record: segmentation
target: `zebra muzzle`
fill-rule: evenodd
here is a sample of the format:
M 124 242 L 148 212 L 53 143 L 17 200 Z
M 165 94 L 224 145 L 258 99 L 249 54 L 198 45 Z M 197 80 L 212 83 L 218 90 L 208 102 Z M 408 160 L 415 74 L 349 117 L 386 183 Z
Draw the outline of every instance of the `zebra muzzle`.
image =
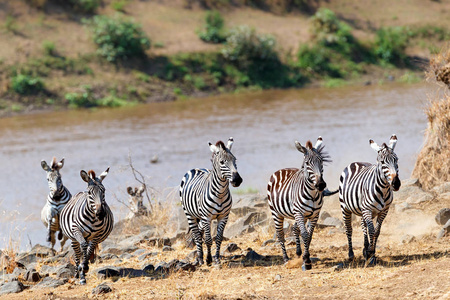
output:
M 232 177 L 232 180 L 230 182 L 233 187 L 239 187 L 240 185 L 243 181 L 243 180 L 239 174 L 240 173 L 234 173 Z
M 323 191 L 326 187 L 327 186 L 325 181 L 322 180 L 324 179 L 320 179 L 315 185 L 315 186 L 319 191 Z
M 394 191 L 398 191 L 401 185 L 401 182 L 398 176 L 395 176 L 392 181 L 391 185 L 392 185 Z

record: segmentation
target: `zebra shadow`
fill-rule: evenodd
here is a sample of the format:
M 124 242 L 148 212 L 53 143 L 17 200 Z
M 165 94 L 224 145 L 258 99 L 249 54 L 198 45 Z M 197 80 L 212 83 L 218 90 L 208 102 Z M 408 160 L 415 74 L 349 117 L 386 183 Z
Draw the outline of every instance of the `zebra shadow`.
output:
M 391 268 L 409 265 L 414 262 L 433 259 L 437 259 L 443 257 L 448 256 L 450 253 L 447 249 L 447 251 L 436 251 L 429 253 L 408 254 L 404 254 L 387 256 L 378 257 L 376 258 L 376 266 L 380 266 L 387 268 Z M 375 265 L 370 263 L 366 262 L 362 256 L 357 258 L 352 261 L 347 260 L 338 260 L 331 258 L 325 258 L 321 260 L 321 264 L 326 267 L 355 268 L 353 269 L 360 268 L 371 267 Z

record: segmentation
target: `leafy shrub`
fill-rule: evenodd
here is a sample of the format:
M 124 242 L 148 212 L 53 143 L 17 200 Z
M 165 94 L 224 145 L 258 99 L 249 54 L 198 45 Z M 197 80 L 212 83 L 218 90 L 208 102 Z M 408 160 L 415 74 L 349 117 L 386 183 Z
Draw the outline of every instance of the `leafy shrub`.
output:
M 203 41 L 211 43 L 222 43 L 226 41 L 226 35 L 224 31 L 224 20 L 220 12 L 216 11 L 210 11 L 206 13 L 205 21 L 206 23 L 203 32 L 199 32 L 198 35 Z
M 129 20 L 122 19 L 117 15 L 113 18 L 105 16 L 95 16 L 92 21 L 87 23 L 91 25 L 90 28 L 93 34 L 93 39 L 98 47 L 97 53 L 104 57 L 109 61 L 113 62 L 120 59 L 124 59 L 136 56 L 141 56 L 145 54 L 145 50 L 150 49 L 150 41 L 149 39 L 141 28 L 141 26 Z
M 348 55 L 352 53 L 353 47 L 357 42 L 351 33 L 351 28 L 346 24 L 339 20 L 333 11 L 321 7 L 311 19 L 312 26 L 311 27 L 312 34 L 315 41 L 325 46 L 336 50 L 343 54 Z
M 320 45 L 308 46 L 309 45 L 304 45 L 300 47 L 297 55 L 298 61 L 297 63 L 300 68 L 305 70 L 309 73 L 315 73 L 323 75 L 327 75 L 333 77 L 342 77 L 339 69 L 336 65 L 332 63 L 333 54 L 332 50 Z
M 70 0 L 70 2 L 73 6 L 76 9 L 82 12 L 87 13 L 91 13 L 95 12 L 98 7 L 100 6 L 101 2 L 101 0 Z
M 385 28 L 382 28 L 376 32 L 375 45 L 374 53 L 381 59 L 386 62 L 396 64 L 401 64 L 405 61 L 406 57 L 405 51 L 408 41 L 409 36 L 405 28 L 401 27 L 389 27 Z
M 65 97 L 69 104 L 69 106 L 77 108 L 82 107 L 92 107 L 97 106 L 97 104 L 93 94 L 92 89 L 90 86 L 86 85 L 87 86 L 83 86 L 84 90 L 84 92 L 80 93 L 75 92 L 66 94 Z
M 126 3 L 127 5 L 128 0 L 116 0 L 111 3 L 112 8 L 117 11 L 124 12 Z
M 97 104 L 98 106 L 109 107 L 121 107 L 127 105 L 128 103 L 126 100 L 119 98 L 113 95 L 109 95 L 99 100 L 98 99 Z
M 244 25 L 232 29 L 226 41 L 225 47 L 222 49 L 222 53 L 225 59 L 229 61 L 236 62 L 242 67 L 246 67 L 250 63 L 256 60 L 260 61 L 275 60 L 279 61 L 278 55 L 275 49 L 276 41 L 274 37 L 270 35 L 263 35 L 257 34 L 254 28 Z
M 30 95 L 37 94 L 42 91 L 44 90 L 44 85 L 41 79 L 37 77 L 33 77 L 28 75 L 18 74 L 18 75 L 13 77 L 11 83 L 12 90 L 17 93 L 23 95 Z
M 48 55 L 53 56 L 51 55 L 56 55 L 56 47 L 54 43 L 50 41 L 45 41 L 42 43 L 42 47 L 43 49 L 45 54 Z

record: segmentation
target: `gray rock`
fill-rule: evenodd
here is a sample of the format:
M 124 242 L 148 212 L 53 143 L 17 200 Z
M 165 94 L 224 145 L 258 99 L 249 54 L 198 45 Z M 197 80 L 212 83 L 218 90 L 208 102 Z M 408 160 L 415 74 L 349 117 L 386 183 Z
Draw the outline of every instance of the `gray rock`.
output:
M 130 253 L 135 251 L 139 248 L 138 247 L 130 245 L 125 246 L 121 247 L 108 246 L 102 249 L 101 253 L 102 255 L 107 254 L 114 254 L 118 256 L 119 256 L 124 253 Z
M 265 241 L 262 243 L 263 248 L 264 247 L 267 246 L 267 245 L 275 243 L 277 241 L 274 239 L 270 239 Z
M 61 266 L 57 269 L 56 274 L 57 278 L 62 279 L 69 279 L 74 277 L 76 273 L 76 266 L 75 266 L 71 264 L 66 264 L 62 266 Z
M 147 245 L 150 246 L 157 247 L 172 246 L 170 238 L 164 237 L 160 238 L 154 237 L 155 238 L 151 238 L 147 241 Z
M 432 189 L 433 192 L 439 195 L 439 194 L 450 193 L 450 182 L 446 182 L 441 185 L 437 186 Z
M 132 256 L 139 256 L 148 251 L 149 250 L 143 249 L 139 249 L 135 251 L 132 253 Z
M 405 212 L 404 211 L 412 208 L 412 207 L 408 202 L 405 202 L 395 205 L 395 210 L 397 213 L 401 212 Z
M 255 231 L 254 226 L 262 226 L 268 224 L 269 220 L 268 220 L 266 212 L 251 212 L 245 216 L 240 218 L 230 225 L 225 227 L 224 236 L 229 238 L 233 238 L 241 235 L 245 233 L 249 233 Z
M 176 224 L 177 227 L 176 232 L 179 233 L 186 232 L 189 228 L 187 219 L 185 214 L 184 211 L 181 206 L 174 206 L 172 209 L 171 216 L 169 220 L 168 224 Z
M 443 237 L 449 234 L 450 232 L 450 220 L 447 221 L 447 222 L 440 231 L 437 236 L 437 240 L 439 240 Z
M 412 235 L 406 234 L 408 235 L 404 235 L 401 239 L 402 244 L 408 244 L 415 241 L 417 239 Z
M 335 266 L 334 266 L 333 270 L 336 272 L 338 272 L 344 269 L 344 265 L 343 263 L 339 263 Z
M 39 272 L 43 276 L 41 277 L 45 277 L 51 274 L 56 274 L 58 270 L 61 267 L 57 266 L 42 265 Z
M 120 276 L 120 269 L 116 267 L 111 266 L 107 266 L 98 269 L 94 271 L 94 274 L 96 274 L 97 278 L 102 279 L 104 279 L 112 277 L 116 277 Z
M 65 279 L 57 279 L 50 277 L 45 277 L 44 279 L 33 287 L 33 289 L 48 288 L 55 288 L 62 285 L 66 283 L 68 281 Z
M 265 257 L 257 253 L 250 248 L 249 248 L 247 253 L 245 257 L 246 260 L 250 261 L 254 261 L 263 260 Z
M 175 250 L 170 246 L 165 246 L 162 248 L 162 252 L 173 251 Z
M 101 259 L 105 260 L 116 259 L 119 257 L 115 254 L 110 253 L 107 253 L 103 254 L 99 257 L 101 257 Z
M 25 287 L 24 286 L 21 282 L 16 280 L 17 281 L 13 281 L 6 283 L 0 287 L 0 295 L 3 295 L 13 293 L 18 293 L 23 291 Z
M 328 217 L 322 222 L 324 225 L 337 227 L 340 228 L 344 226 L 344 224 L 340 219 L 332 217 Z
M 111 292 L 112 290 L 112 288 L 106 284 L 104 283 L 103 283 L 99 285 L 92 290 L 92 294 L 95 295 L 105 294 Z
M 150 273 L 154 272 L 155 268 L 156 267 L 152 264 L 147 264 L 141 269 L 145 272 L 149 272 Z
M 192 260 L 196 258 L 197 256 L 197 250 L 194 250 L 192 251 L 187 255 L 185 259 L 188 260 Z
M 158 252 L 148 252 L 146 253 L 145 253 L 139 256 L 138 259 L 140 261 L 146 260 L 148 257 L 155 256 L 156 256 L 160 253 Z
M 22 253 L 17 257 L 16 262 L 17 263 L 24 266 L 28 265 L 28 264 L 37 262 L 37 261 L 41 259 L 34 254 L 32 253 Z
M 31 270 L 27 270 L 24 276 L 25 281 L 32 282 L 38 282 L 41 278 L 40 274 L 34 269 L 29 269 Z
M 416 193 L 409 196 L 405 201 L 411 204 L 419 204 L 425 202 L 430 201 L 434 199 L 434 196 L 430 193 L 422 191 L 417 193 Z
M 423 190 L 417 186 L 413 185 L 405 186 L 402 185 L 399 191 L 395 192 L 394 193 L 394 199 L 395 203 L 397 203 L 405 201 L 412 195 L 417 195 L 424 192 L 423 191 Z
M 13 277 L 18 277 L 20 275 L 25 273 L 26 271 L 26 269 L 18 267 L 16 267 L 10 275 Z
M 132 257 L 133 256 L 129 253 L 124 253 L 120 255 L 119 258 L 123 260 L 124 259 L 131 259 Z
M 410 179 L 405 179 L 401 180 L 401 188 L 404 188 L 408 186 L 420 186 L 420 184 L 418 178 L 408 178 Z
M 435 220 L 438 225 L 445 225 L 450 218 L 450 208 L 441 208 L 437 214 L 436 213 Z
M 328 218 L 332 216 L 327 212 L 326 211 L 322 211 L 320 214 L 319 219 L 321 221 L 323 221 Z
M 229 262 L 228 263 L 228 268 L 239 268 L 244 267 L 244 263 L 241 261 L 231 261 Z
M 226 245 L 223 252 L 226 253 L 230 253 L 234 252 L 238 250 L 240 250 L 239 246 L 236 246 L 238 245 L 234 243 L 230 243 Z
M 30 254 L 34 254 L 38 257 L 42 258 L 50 256 L 52 256 L 57 252 L 49 247 L 38 244 L 36 244 L 29 252 Z

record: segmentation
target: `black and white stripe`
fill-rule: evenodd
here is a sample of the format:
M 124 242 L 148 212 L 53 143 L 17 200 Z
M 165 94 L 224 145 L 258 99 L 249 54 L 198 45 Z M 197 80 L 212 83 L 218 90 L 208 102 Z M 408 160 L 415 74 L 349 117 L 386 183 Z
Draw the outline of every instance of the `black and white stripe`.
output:
M 354 256 L 352 244 L 352 227 L 351 220 L 352 214 L 362 217 L 361 224 L 364 234 L 364 246 L 363 255 L 367 263 L 376 263 L 375 256 L 375 249 L 382 223 L 388 212 L 393 199 L 393 191 L 397 191 L 400 187 L 401 183 L 398 174 L 398 159 L 394 151 L 397 141 L 396 134 L 391 136 L 389 145 L 383 143 L 381 147 L 376 144 L 373 140 L 369 141 L 372 148 L 378 153 L 376 164 L 357 162 L 352 163 L 343 170 L 340 179 L 339 193 L 341 210 L 343 215 L 349 247 L 349 258 L 352 260 Z M 374 228 L 373 219 L 377 218 L 376 225 Z
M 45 160 L 40 161 L 42 168 L 46 171 L 49 190 L 46 203 L 41 211 L 41 220 L 47 229 L 47 234 L 46 238 L 47 242 L 51 242 L 51 248 L 53 249 L 56 242 L 55 234 L 58 230 L 58 240 L 60 240 L 61 252 L 67 239 L 62 233 L 59 222 L 60 214 L 63 208 L 71 198 L 71 194 L 67 188 L 63 184 L 59 170 L 64 166 L 64 157 L 59 163 L 54 156 L 50 167 Z
M 294 229 L 294 233 L 296 237 L 296 253 L 299 257 L 302 253 L 300 242 L 299 234 L 301 234 L 305 249 L 303 257 L 304 262 L 303 269 L 308 270 L 312 268 L 310 258 L 309 247 L 315 226 L 317 222 L 321 208 L 323 204 L 323 197 L 337 193 L 337 191 L 332 192 L 325 190 L 326 184 L 323 178 L 323 164 L 330 161 L 329 156 L 323 150 L 322 138 L 319 137 L 314 148 L 309 140 L 304 148 L 299 142 L 295 142 L 296 148 L 305 155 L 301 169 L 294 168 L 290 168 L 278 170 L 270 177 L 267 188 L 268 200 L 275 226 L 277 238 L 283 253 L 283 258 L 286 263 L 289 259 L 285 247 L 283 224 L 285 218 L 291 219 L 295 219 Z M 309 225 L 307 229 L 306 225 L 307 220 L 309 220 Z
M 214 257 L 214 263 L 220 264 L 220 248 L 223 236 L 223 232 L 228 219 L 232 204 L 232 198 L 229 189 L 229 182 L 236 188 L 243 182 L 237 170 L 236 163 L 236 159 L 231 152 L 231 148 L 234 140 L 230 137 L 226 147 L 222 141 L 218 141 L 215 145 L 209 143 L 210 150 L 212 151 L 212 162 L 213 166 L 212 170 L 202 169 L 193 169 L 186 173 L 183 178 L 180 187 L 180 194 L 181 202 L 189 224 L 189 231 L 193 234 L 198 253 L 197 260 L 199 264 L 203 264 L 203 255 L 202 242 L 203 232 L 205 235 L 205 243 L 207 247 L 207 257 L 206 261 L 208 265 L 212 263 L 211 248 L 212 244 L 211 229 L 211 220 L 217 219 L 216 253 Z
M 62 210 L 60 220 L 62 230 L 65 235 L 72 240 L 72 246 L 75 253 L 75 259 L 77 267 L 77 277 L 80 276 L 80 284 L 86 284 L 85 273 L 89 270 L 88 261 L 97 245 L 105 240 L 113 229 L 114 220 L 113 215 L 108 205 L 105 200 L 105 189 L 102 182 L 109 172 L 109 168 L 98 177 L 96 177 L 95 172 L 91 170 L 87 173 L 83 170 L 80 173 L 81 178 L 88 183 L 87 191 L 78 193 L 72 198 Z

